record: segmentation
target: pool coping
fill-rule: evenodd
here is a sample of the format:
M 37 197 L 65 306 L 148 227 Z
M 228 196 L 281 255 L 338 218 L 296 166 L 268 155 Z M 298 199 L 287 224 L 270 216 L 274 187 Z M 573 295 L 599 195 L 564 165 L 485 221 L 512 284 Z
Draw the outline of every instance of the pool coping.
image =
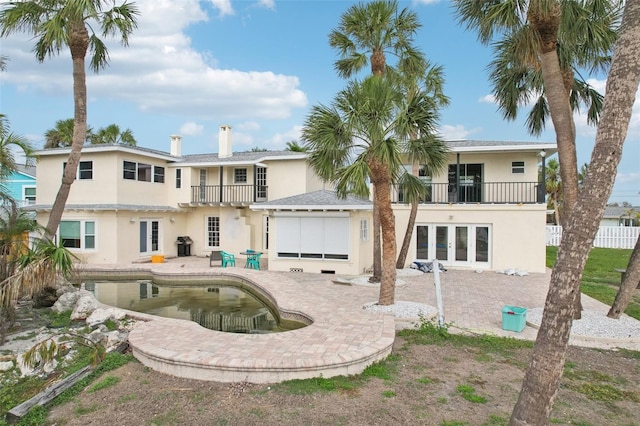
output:
M 163 373 L 185 378 L 225 382 L 275 383 L 287 380 L 358 374 L 374 362 L 382 360 L 390 354 L 395 337 L 395 323 L 393 315 L 373 313 L 363 310 L 357 302 L 346 300 L 337 307 L 329 298 L 323 299 L 316 294 L 306 294 L 303 287 L 293 279 L 276 273 L 238 268 L 215 268 L 205 271 L 174 271 L 163 265 L 144 264 L 139 266 L 95 265 L 82 265 L 76 271 L 85 278 L 176 279 L 184 280 L 227 276 L 236 277 L 258 286 L 273 298 L 284 316 L 291 317 L 299 314 L 310 318 L 314 323 L 302 328 L 281 333 L 259 334 L 236 334 L 209 330 L 192 321 L 163 318 L 127 311 L 128 315 L 142 321 L 129 333 L 129 342 L 134 356 L 146 366 Z

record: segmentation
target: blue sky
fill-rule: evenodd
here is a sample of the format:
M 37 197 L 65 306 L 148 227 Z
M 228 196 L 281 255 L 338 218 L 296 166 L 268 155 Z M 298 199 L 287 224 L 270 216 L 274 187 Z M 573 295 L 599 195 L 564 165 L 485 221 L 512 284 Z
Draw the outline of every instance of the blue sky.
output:
M 168 151 L 172 134 L 183 135 L 183 154 L 217 152 L 218 127 L 223 124 L 232 126 L 234 150 L 248 150 L 252 148 L 283 149 L 288 141 L 299 140 L 301 127 L 312 106 L 320 103 L 328 104 L 347 83 L 336 75 L 333 65 L 338 56 L 328 45 L 328 33 L 338 26 L 341 15 L 355 2 L 343 0 L 208 0 L 138 0 L 139 26 L 125 49 L 115 40 L 109 40 L 110 66 L 98 74 L 87 71 L 88 124 L 95 129 L 114 123 L 132 131 L 140 146 Z M 475 35 L 457 24 L 450 1 L 440 0 L 399 1 L 417 13 L 422 26 L 414 42 L 434 64 L 443 65 L 446 79 L 445 92 L 451 99 L 451 105 L 441 112 L 440 133 L 446 139 L 504 140 L 555 142 L 555 133 L 549 128 L 539 139 L 529 136 L 522 120 L 511 122 L 504 121 L 492 99 L 487 66 L 491 60 L 491 50 L 479 44 Z M 0 73 L 0 111 L 7 116 L 13 131 L 28 138 L 37 148 L 42 147 L 46 130 L 53 128 L 56 121 L 73 117 L 73 103 L 70 53 L 66 51 L 42 63 L 37 62 L 32 51 L 33 41 L 23 34 L 0 40 L 0 52 L 10 58 L 7 71 Z M 640 103 L 637 99 L 615 186 L 610 201 L 626 201 L 640 206 Z M 584 114 L 576 116 L 579 165 L 589 161 L 595 137 L 595 128 L 587 126 Z M 604 92 L 605 76 L 595 76 L 591 83 Z

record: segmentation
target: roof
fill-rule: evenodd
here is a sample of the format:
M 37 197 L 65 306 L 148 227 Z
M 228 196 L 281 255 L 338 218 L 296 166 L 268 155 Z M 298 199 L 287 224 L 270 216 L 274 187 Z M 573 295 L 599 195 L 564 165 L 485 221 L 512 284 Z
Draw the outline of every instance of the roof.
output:
M 373 206 L 372 201 L 352 196 L 348 196 L 344 199 L 338 197 L 336 191 L 326 190 L 320 190 L 270 201 L 253 204 L 249 207 L 253 210 L 372 210 Z
M 167 206 L 141 205 L 121 204 L 67 204 L 65 207 L 65 211 L 132 211 L 155 212 L 179 212 L 183 210 L 175 207 Z M 50 204 L 35 204 L 22 207 L 22 210 L 29 211 L 51 211 L 52 205 Z
M 194 154 L 178 156 L 174 156 L 167 152 L 138 146 L 131 146 L 119 144 L 96 144 L 98 145 L 87 144 L 82 147 L 82 153 L 121 151 L 163 159 L 177 166 L 196 165 L 220 165 L 243 164 L 256 164 L 262 161 L 296 159 L 304 159 L 308 156 L 304 153 L 290 151 L 258 151 L 234 152 L 231 157 L 219 158 L 219 153 Z M 39 156 L 62 155 L 68 155 L 70 152 L 70 147 L 54 148 L 42 150 L 37 152 Z
M 604 211 L 603 218 L 619 218 L 624 217 L 628 218 L 635 215 L 635 213 L 640 213 L 640 206 L 629 206 L 625 207 L 617 206 L 606 206 Z
M 548 142 L 528 142 L 508 141 L 464 140 L 448 140 L 443 142 L 454 152 L 492 152 L 525 151 L 531 151 L 536 152 L 545 151 L 547 157 L 557 152 L 557 144 Z
M 18 164 L 16 166 L 16 172 L 32 177 L 36 178 L 36 166 L 32 165 L 28 165 Z

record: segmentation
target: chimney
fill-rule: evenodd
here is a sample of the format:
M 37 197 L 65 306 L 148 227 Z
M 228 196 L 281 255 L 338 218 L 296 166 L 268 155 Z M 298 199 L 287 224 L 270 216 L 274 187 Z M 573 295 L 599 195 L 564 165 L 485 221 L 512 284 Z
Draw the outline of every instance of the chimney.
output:
M 232 143 L 231 126 L 227 125 L 221 125 L 219 129 L 219 149 L 218 158 L 228 158 L 232 156 Z
M 181 156 L 181 141 L 182 137 L 178 135 L 171 135 L 170 137 L 171 141 L 170 148 L 170 154 L 173 156 Z

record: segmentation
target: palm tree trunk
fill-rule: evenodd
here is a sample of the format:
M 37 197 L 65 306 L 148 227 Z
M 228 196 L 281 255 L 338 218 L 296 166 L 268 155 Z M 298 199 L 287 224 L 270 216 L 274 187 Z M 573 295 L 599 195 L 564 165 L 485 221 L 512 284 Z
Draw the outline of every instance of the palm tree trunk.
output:
M 575 305 L 575 300 L 579 291 L 581 276 L 607 200 L 611 192 L 626 136 L 633 105 L 640 80 L 640 27 L 635 24 L 640 21 L 640 0 L 627 0 L 621 26 L 607 83 L 605 102 L 587 177 L 578 196 L 578 201 L 569 217 L 559 250 L 558 257 L 552 273 L 549 292 L 546 299 L 542 321 L 520 394 L 511 416 L 510 425 L 547 425 L 562 374 Z
M 381 277 L 379 299 L 378 303 L 381 305 L 394 305 L 395 292 L 396 268 L 395 270 L 396 250 L 395 219 L 391 205 L 391 179 L 389 170 L 386 164 L 373 160 L 370 163 L 371 174 L 375 179 L 374 185 L 375 197 L 380 213 L 380 225 L 382 236 L 382 272 Z
M 640 282 L 640 238 L 638 238 L 629 261 L 618 292 L 614 301 L 607 315 L 609 318 L 619 319 L 626 309 L 633 296 L 634 292 Z
M 402 269 L 405 265 L 412 236 L 418 209 L 418 202 L 414 200 L 411 204 L 411 208 L 406 230 L 402 245 L 400 250 L 396 264 L 396 269 Z
M 380 216 L 379 205 L 376 195 L 376 189 L 374 184 L 373 211 L 373 218 L 372 222 L 373 230 L 373 273 L 368 282 L 376 283 L 380 282 L 382 273 L 382 260 Z
M 70 32 L 70 38 L 69 43 L 73 64 L 74 121 L 73 140 L 70 153 L 63 174 L 62 181 L 51 210 L 45 231 L 47 238 L 52 239 L 55 234 L 61 219 L 67 201 L 71 186 L 75 179 L 87 128 L 87 103 L 85 57 L 89 41 L 88 33 L 84 23 L 80 22 L 76 24 Z
M 539 36 L 541 52 L 541 69 L 545 94 L 548 102 L 550 114 L 555 129 L 557 144 L 563 195 L 563 217 L 566 218 L 570 216 L 578 196 L 578 171 L 575 138 L 575 126 L 565 75 L 561 69 L 557 52 L 557 37 L 560 19 L 559 3 L 555 2 L 556 9 L 541 12 L 535 7 L 530 7 L 529 19 Z M 575 300 L 575 319 L 581 318 L 582 307 L 580 293 Z

